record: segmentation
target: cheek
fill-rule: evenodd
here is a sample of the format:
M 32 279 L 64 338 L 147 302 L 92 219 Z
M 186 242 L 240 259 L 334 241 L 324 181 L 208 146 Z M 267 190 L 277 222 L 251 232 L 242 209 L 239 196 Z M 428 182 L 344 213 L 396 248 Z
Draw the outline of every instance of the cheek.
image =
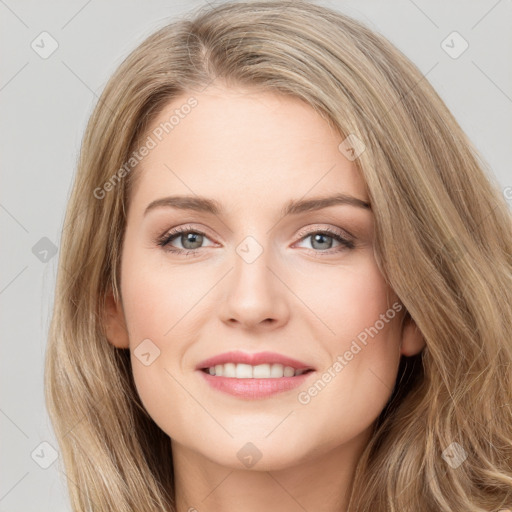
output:
M 347 343 L 376 324 L 380 319 L 382 314 L 386 313 L 397 299 L 395 295 L 385 281 L 377 266 L 373 257 L 369 252 L 358 258 L 357 264 L 335 267 L 330 265 L 323 268 L 318 268 L 313 272 L 305 273 L 296 284 L 297 295 L 302 298 L 316 318 L 315 324 L 323 329 L 317 329 L 320 340 L 325 340 L 330 353 L 343 350 Z M 380 321 L 378 327 L 383 331 L 389 331 L 389 328 L 383 329 Z M 311 323 L 315 319 L 311 316 Z
M 318 315 L 316 336 L 331 360 L 319 374 L 319 381 L 301 395 L 301 402 L 312 408 L 310 418 L 329 410 L 334 425 L 352 423 L 355 431 L 370 423 L 378 416 L 389 398 L 395 383 L 399 361 L 400 334 L 399 329 L 401 315 L 397 298 L 384 280 L 374 260 L 369 258 L 356 267 L 329 270 L 329 275 L 315 275 L 316 288 L 312 288 L 310 279 L 310 291 L 305 300 Z M 328 282 L 329 286 L 319 287 L 320 282 Z
M 137 256 L 137 250 L 132 250 L 129 257 L 123 260 L 121 290 L 129 337 L 133 377 L 141 401 L 152 418 L 164 431 L 168 431 L 168 414 L 171 407 L 170 397 L 186 406 L 188 398 L 180 385 L 180 363 L 189 341 L 183 330 L 194 313 L 193 306 L 199 299 L 199 292 L 188 279 L 183 279 L 183 272 L 172 272 L 155 264 L 147 254 Z M 186 340 L 186 343 L 176 343 L 180 340 Z
M 194 306 L 200 297 L 200 287 L 194 285 L 194 281 L 189 274 L 182 272 L 178 269 L 161 268 L 161 261 L 154 265 L 150 264 L 152 259 L 147 256 L 126 261 L 123 268 L 124 278 L 122 289 L 123 298 L 130 337 L 130 342 L 134 348 L 139 341 L 145 338 L 149 338 L 162 349 L 177 330 L 185 325 Z M 201 282 L 197 279 L 196 284 Z

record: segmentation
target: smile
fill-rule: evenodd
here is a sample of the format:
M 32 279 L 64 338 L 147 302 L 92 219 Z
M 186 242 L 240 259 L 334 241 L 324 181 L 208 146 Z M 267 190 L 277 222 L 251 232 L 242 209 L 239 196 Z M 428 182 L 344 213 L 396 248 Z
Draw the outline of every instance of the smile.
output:
M 208 384 L 214 389 L 244 399 L 257 399 L 266 398 L 275 394 L 291 390 L 299 386 L 316 371 L 312 366 L 292 358 L 272 352 L 263 352 L 251 354 L 239 351 L 232 351 L 213 357 L 201 362 L 196 368 Z
M 219 364 L 202 370 L 210 375 L 229 378 L 248 379 L 252 378 L 263 379 L 268 379 L 299 376 L 312 370 L 302 368 L 298 370 L 290 366 L 284 366 L 278 363 L 272 364 L 262 364 L 254 366 L 242 363 L 227 363 L 223 364 Z

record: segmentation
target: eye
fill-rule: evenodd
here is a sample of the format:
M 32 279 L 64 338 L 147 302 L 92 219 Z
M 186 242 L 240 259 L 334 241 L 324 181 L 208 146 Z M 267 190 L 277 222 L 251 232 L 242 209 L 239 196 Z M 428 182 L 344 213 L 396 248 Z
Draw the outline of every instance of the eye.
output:
M 195 253 L 196 250 L 202 247 L 203 242 L 208 239 L 205 233 L 192 228 L 189 226 L 181 226 L 166 233 L 160 238 L 157 240 L 157 244 L 167 251 L 172 252 L 190 254 Z M 182 247 L 175 247 L 172 243 L 177 241 Z
M 315 231 L 311 231 L 304 236 L 304 232 L 298 233 L 302 237 L 300 241 L 305 241 L 310 239 L 311 249 L 317 252 L 330 254 L 348 249 L 353 249 L 355 246 L 354 241 L 347 236 L 342 232 L 328 228 Z M 338 242 L 338 247 L 331 251 L 335 242 Z
M 182 255 L 188 255 L 195 256 L 200 254 L 199 249 L 204 248 L 204 242 L 210 240 L 205 233 L 190 226 L 181 226 L 171 230 L 156 240 L 156 243 L 166 251 Z M 344 250 L 355 248 L 354 237 L 340 230 L 339 231 L 331 228 L 325 228 L 321 230 L 309 231 L 303 230 L 298 234 L 301 238 L 295 245 L 310 239 L 311 243 L 310 249 L 319 256 L 327 255 L 340 252 Z M 206 246 L 215 246 L 214 242 L 210 244 Z M 179 246 L 175 246 L 176 242 Z

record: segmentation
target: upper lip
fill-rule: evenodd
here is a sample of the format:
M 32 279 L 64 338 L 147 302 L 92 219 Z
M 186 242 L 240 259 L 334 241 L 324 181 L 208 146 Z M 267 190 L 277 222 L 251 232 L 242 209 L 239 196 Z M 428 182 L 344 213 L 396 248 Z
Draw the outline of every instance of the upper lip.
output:
M 248 364 L 254 366 L 264 364 L 281 364 L 284 366 L 290 366 L 296 370 L 303 369 L 314 369 L 312 366 L 293 358 L 272 352 L 247 353 L 239 351 L 232 351 L 220 354 L 202 361 L 196 366 L 196 370 L 200 370 L 222 364 L 227 363 L 236 363 Z

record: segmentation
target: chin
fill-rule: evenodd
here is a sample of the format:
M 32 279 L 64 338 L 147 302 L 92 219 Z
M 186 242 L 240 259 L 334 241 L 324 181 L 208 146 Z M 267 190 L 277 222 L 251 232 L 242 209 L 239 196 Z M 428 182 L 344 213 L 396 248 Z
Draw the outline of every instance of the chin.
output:
M 243 441 L 241 440 L 232 439 L 227 443 L 213 443 L 216 445 L 214 453 L 210 450 L 213 446 L 209 445 L 207 452 L 197 448 L 197 452 L 214 463 L 235 470 L 262 471 L 276 471 L 293 467 L 309 458 L 304 450 L 304 443 L 296 442 L 291 440 L 286 442 L 276 438 L 272 440 L 268 439 L 256 440 L 250 441 L 251 436 L 245 436 Z M 297 450 L 297 446 L 301 446 L 301 450 Z

